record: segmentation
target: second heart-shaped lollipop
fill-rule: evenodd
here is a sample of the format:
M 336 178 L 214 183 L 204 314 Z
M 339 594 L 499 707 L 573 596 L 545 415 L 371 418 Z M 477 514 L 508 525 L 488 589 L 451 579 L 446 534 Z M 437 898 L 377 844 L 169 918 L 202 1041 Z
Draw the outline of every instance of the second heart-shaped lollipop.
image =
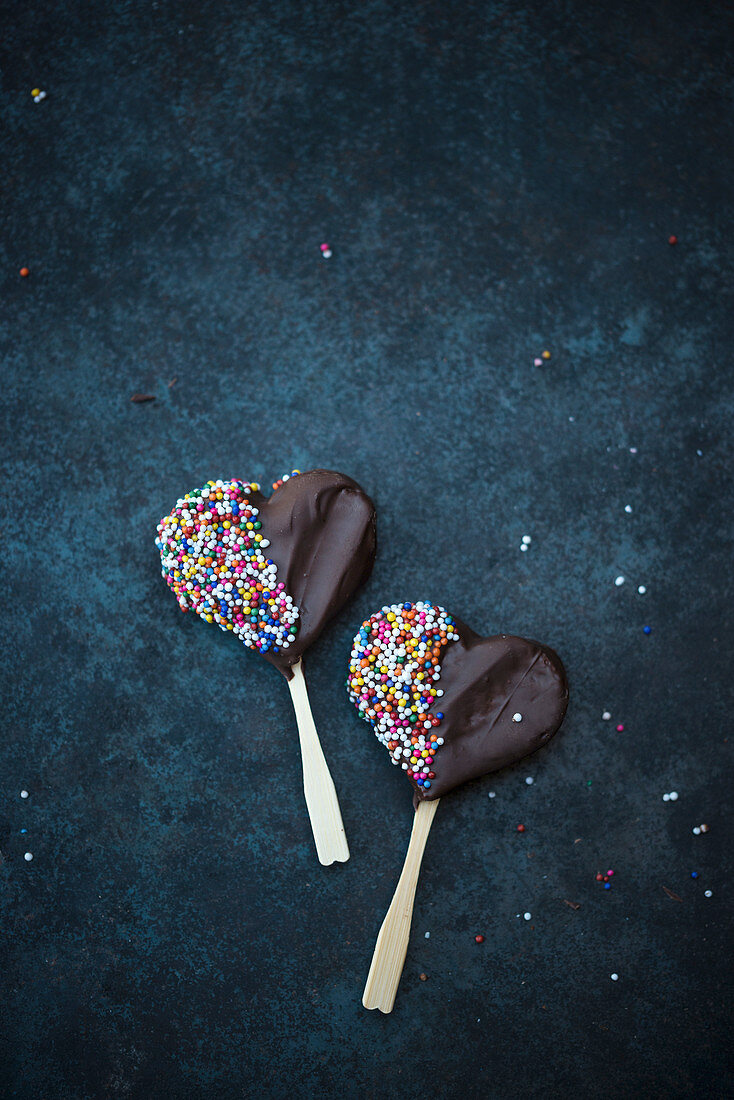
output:
M 384 607 L 364 623 L 355 639 L 349 668 L 348 691 L 361 716 L 372 724 L 379 741 L 388 749 L 393 763 L 403 768 L 413 786 L 416 814 L 405 865 L 394 898 L 379 935 L 363 999 L 365 1007 L 391 1012 L 407 949 L 413 901 L 422 854 L 439 798 L 459 784 L 513 763 L 547 742 L 559 728 L 567 709 L 568 689 L 564 668 L 557 654 L 547 646 L 508 634 L 483 639 L 440 607 L 426 603 L 407 603 Z
M 355 481 L 339 473 L 318 469 L 299 475 L 298 470 L 274 483 L 272 497 L 264 497 L 258 484 L 235 479 L 213 481 L 186 494 L 159 524 L 156 544 L 160 550 L 163 574 L 183 610 L 190 610 L 228 631 L 272 662 L 288 680 L 298 723 L 304 773 L 304 789 L 319 859 L 325 864 L 350 858 L 338 802 L 312 719 L 301 662 L 302 654 L 370 572 L 375 556 L 375 510 L 371 500 Z

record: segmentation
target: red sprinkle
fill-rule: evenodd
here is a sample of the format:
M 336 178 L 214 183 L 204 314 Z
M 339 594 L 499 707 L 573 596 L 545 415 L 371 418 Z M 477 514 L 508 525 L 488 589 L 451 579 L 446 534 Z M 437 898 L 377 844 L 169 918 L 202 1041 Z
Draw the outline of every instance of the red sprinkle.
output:
M 19 273 L 21 277 L 28 277 L 30 273 L 29 269 L 26 267 L 22 267 Z
M 485 939 L 484 935 L 479 934 L 475 936 L 475 942 L 479 944 L 483 943 Z
M 525 832 L 525 825 L 520 823 L 517 827 L 517 831 L 521 833 Z
M 678 240 L 677 236 L 673 235 L 669 235 L 668 241 L 669 245 L 673 246 L 677 244 Z
M 604 876 L 600 873 L 597 873 L 595 877 L 596 881 L 603 881 Z

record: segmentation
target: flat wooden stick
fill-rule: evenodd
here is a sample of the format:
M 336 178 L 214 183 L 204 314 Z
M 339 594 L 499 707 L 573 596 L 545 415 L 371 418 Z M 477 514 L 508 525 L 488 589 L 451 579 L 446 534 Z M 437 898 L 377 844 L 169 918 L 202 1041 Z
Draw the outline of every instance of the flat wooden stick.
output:
M 407 952 L 415 893 L 424 849 L 435 813 L 440 799 L 419 802 L 414 818 L 410 841 L 403 868 L 396 890 L 378 936 L 362 1000 L 364 1007 L 368 1009 L 377 1008 L 386 1015 L 392 1011 Z
M 292 667 L 293 677 L 288 681 L 298 726 L 302 760 L 305 797 L 319 861 L 323 865 L 329 865 L 336 861 L 345 862 L 349 859 L 349 852 L 336 791 L 319 740 L 311 712 L 301 659 Z

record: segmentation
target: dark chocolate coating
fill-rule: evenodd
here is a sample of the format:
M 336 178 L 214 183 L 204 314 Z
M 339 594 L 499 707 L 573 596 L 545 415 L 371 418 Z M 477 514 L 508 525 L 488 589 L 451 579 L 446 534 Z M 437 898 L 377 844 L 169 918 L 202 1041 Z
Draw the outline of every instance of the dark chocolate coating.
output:
M 293 678 L 291 668 L 371 572 L 376 550 L 375 505 L 357 483 L 341 473 L 316 468 L 291 478 L 268 498 L 253 493 L 252 498 L 258 509 L 263 534 L 271 543 L 265 552 L 277 565 L 278 577 L 299 608 L 298 633 L 287 649 L 263 654 L 289 679 Z
M 534 641 L 510 635 L 482 638 L 460 621 L 455 620 L 459 641 L 449 641 L 441 655 L 441 671 L 438 685 L 445 693 L 430 709 L 430 713 L 441 712 L 445 715 L 436 731 L 445 741 L 437 751 L 432 769 L 436 774 L 426 792 L 410 779 L 415 792 L 414 802 L 439 798 L 458 785 L 513 763 L 547 743 L 561 725 L 568 704 L 568 686 L 563 663 L 553 650 Z M 514 712 L 522 714 L 522 722 L 512 722 Z

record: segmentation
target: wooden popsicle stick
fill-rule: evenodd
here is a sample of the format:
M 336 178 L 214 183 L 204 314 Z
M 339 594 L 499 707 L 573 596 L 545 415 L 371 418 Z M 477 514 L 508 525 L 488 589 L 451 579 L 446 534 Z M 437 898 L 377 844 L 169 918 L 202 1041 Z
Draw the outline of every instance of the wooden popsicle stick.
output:
M 364 1007 L 369 1009 L 377 1008 L 386 1015 L 392 1011 L 407 952 L 415 893 L 424 849 L 435 813 L 440 799 L 419 802 L 415 815 L 409 845 L 401 875 L 392 901 L 379 932 L 362 1000 Z
M 298 726 L 302 760 L 305 797 L 319 861 L 323 865 L 329 865 L 336 861 L 345 863 L 349 858 L 349 852 L 336 791 L 320 743 L 311 712 L 301 660 L 292 666 L 293 678 L 288 681 Z

